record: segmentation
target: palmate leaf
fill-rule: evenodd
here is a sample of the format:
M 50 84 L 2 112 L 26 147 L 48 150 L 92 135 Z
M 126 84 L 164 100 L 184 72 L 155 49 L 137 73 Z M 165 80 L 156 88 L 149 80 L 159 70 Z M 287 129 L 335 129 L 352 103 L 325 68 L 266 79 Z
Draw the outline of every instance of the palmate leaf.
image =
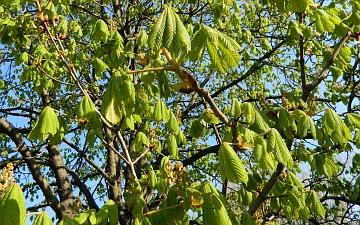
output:
M 340 23 L 341 21 L 337 16 L 332 13 L 328 12 L 325 11 L 321 9 L 317 9 L 315 12 L 315 23 L 316 29 L 318 33 L 323 33 L 324 31 L 333 32 L 335 28 L 335 25 Z
M 0 202 L 0 224 L 3 225 L 10 224 L 25 225 L 26 223 L 26 214 L 25 201 L 23 193 L 21 189 L 18 184 L 14 183 L 9 188 Z
M 246 171 L 239 157 L 228 143 L 225 142 L 220 146 L 219 155 L 220 172 L 223 182 L 226 178 L 231 182 L 235 183 L 239 183 L 241 182 L 246 184 L 248 181 L 248 176 Z
M 237 51 L 240 50 L 240 45 L 236 41 L 215 29 L 212 28 L 205 25 L 201 25 L 200 29 L 196 33 L 193 38 L 192 43 L 192 47 L 191 51 L 189 55 L 190 60 L 194 61 L 198 60 L 202 57 L 204 50 L 205 45 L 209 55 L 212 63 L 220 72 L 224 72 L 228 70 L 228 69 L 237 65 L 240 59 L 240 57 Z
M 284 141 L 281 136 L 276 129 L 272 128 L 268 135 L 267 142 L 267 150 L 269 151 L 274 150 L 275 160 L 276 160 L 281 163 L 290 168 L 293 166 L 293 160 L 289 151 Z
M 129 79 L 123 72 L 120 73 L 115 73 L 111 78 L 102 99 L 103 102 L 101 107 L 101 111 L 104 116 L 110 123 L 115 124 L 119 122 L 124 113 L 129 118 L 134 109 L 135 103 L 135 90 L 133 84 Z
M 101 19 L 99 19 L 96 23 L 94 29 L 93 28 L 92 39 L 94 39 L 96 41 L 102 40 L 105 44 L 107 42 L 109 35 L 110 34 L 106 23 Z
M 148 41 L 149 46 L 153 51 L 157 52 L 160 48 L 164 47 L 176 54 L 177 53 L 182 50 L 186 50 L 184 51 L 188 53 L 191 48 L 191 43 L 189 35 L 186 29 L 178 15 L 170 8 L 165 8 L 164 10 L 157 20 L 150 33 Z
M 59 121 L 57 116 L 53 109 L 49 106 L 48 106 L 44 108 L 34 126 L 30 132 L 28 136 L 29 141 L 30 140 L 34 140 L 39 139 L 37 140 L 43 141 L 49 137 L 49 135 L 55 136 L 54 135 L 58 132 L 59 126 Z

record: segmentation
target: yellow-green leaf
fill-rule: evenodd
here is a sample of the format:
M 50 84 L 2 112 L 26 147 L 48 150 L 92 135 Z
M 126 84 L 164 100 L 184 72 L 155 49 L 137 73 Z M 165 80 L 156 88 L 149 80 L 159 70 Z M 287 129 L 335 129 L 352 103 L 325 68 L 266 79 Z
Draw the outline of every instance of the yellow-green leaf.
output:
M 0 224 L 5 225 L 9 224 L 24 225 L 26 224 L 26 214 L 25 201 L 23 193 L 21 189 L 18 184 L 14 183 L 8 189 L 3 197 L 0 202 Z
M 246 171 L 239 157 L 228 143 L 224 142 L 225 143 L 221 144 L 219 152 L 219 156 L 220 172 L 222 176 L 222 180 L 225 180 L 226 178 L 231 182 L 236 183 L 240 183 L 242 182 L 246 184 L 248 181 L 248 176 Z
M 28 136 L 29 141 L 30 140 L 34 140 L 39 139 L 37 140 L 43 141 L 49 137 L 49 135 L 53 135 L 53 136 L 58 132 L 59 126 L 59 121 L 57 116 L 53 109 L 49 106 L 48 106 L 43 109 L 43 110 L 40 115 L 33 128 L 30 132 Z

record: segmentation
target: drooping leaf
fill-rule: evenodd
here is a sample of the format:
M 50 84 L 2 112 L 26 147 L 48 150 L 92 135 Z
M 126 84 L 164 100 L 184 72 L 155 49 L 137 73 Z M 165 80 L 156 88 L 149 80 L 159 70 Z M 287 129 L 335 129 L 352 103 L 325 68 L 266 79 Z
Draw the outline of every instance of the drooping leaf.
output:
M 99 19 L 96 23 L 94 28 L 93 31 L 92 36 L 94 40 L 98 41 L 102 40 L 105 44 L 107 42 L 109 35 L 109 30 L 107 24 L 101 19 Z
M 242 182 L 246 184 L 248 181 L 248 176 L 246 171 L 239 157 L 228 143 L 224 142 L 224 143 L 220 145 L 219 156 L 220 172 L 224 181 L 227 178 L 230 182 L 236 183 L 238 183 Z
M 147 147 L 149 147 L 149 141 L 147 137 L 143 132 L 139 132 L 136 136 L 135 140 L 134 141 L 134 146 L 137 152 L 138 151 L 142 151 L 143 149 L 143 145 Z
M 272 128 L 268 135 L 267 142 L 267 150 L 269 151 L 274 150 L 275 159 L 279 162 L 280 162 L 290 168 L 293 166 L 293 160 L 289 151 L 283 139 L 276 129 Z
M 177 159 L 178 157 L 178 149 L 175 137 L 173 136 L 175 135 L 169 135 L 166 141 L 168 150 L 169 153 L 172 158 Z
M 38 139 L 39 141 L 43 141 L 49 137 L 50 135 L 54 136 L 58 131 L 59 127 L 59 121 L 57 116 L 53 109 L 49 106 L 48 106 L 44 108 L 36 122 L 33 128 L 30 132 L 28 136 L 29 141 L 30 140 L 34 140 Z
M 310 190 L 310 191 L 307 195 L 306 202 L 307 206 L 317 215 L 323 217 L 321 218 L 325 218 L 325 214 L 326 212 L 317 195 L 314 190 Z

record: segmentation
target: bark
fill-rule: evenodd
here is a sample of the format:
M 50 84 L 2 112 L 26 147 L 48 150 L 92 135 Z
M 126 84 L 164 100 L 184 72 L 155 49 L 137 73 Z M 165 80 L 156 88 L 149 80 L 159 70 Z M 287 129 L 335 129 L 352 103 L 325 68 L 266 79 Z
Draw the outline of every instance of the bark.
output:
M 74 201 L 72 186 L 68 176 L 68 174 L 58 147 L 57 145 L 48 145 L 47 148 L 49 155 L 50 166 L 53 171 L 54 172 L 57 183 L 58 190 L 57 192 L 59 196 L 60 200 L 60 213 L 61 217 L 58 218 L 62 218 L 66 215 L 73 217 Z

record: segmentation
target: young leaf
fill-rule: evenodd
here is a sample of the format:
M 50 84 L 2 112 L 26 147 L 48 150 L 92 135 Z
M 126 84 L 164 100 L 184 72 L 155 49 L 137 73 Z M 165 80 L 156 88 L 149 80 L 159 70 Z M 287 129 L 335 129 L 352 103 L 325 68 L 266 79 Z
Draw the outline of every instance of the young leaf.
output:
M 232 102 L 231 111 L 230 115 L 235 118 L 236 118 L 240 117 L 241 113 L 241 106 L 239 101 L 235 98 L 233 98 Z
M 162 120 L 166 122 L 167 120 L 168 122 L 168 113 L 167 109 L 165 105 L 161 99 L 159 99 L 155 107 L 153 116 L 153 120 L 157 122 L 161 121 Z
M 307 136 L 308 131 L 310 127 L 310 122 L 311 118 L 307 115 L 302 117 L 301 118 L 298 122 L 297 127 L 297 131 L 300 138 L 303 138 Z
M 218 123 L 218 119 L 210 109 L 206 109 L 200 116 L 200 118 L 204 120 L 207 123 L 213 124 L 217 124 Z
M 59 121 L 57 116 L 53 109 L 49 106 L 48 106 L 43 109 L 43 110 L 40 115 L 33 128 L 30 132 L 28 136 L 29 141 L 30 140 L 34 140 L 39 139 L 37 140 L 43 141 L 49 137 L 49 135 L 55 136 L 54 135 L 58 132 L 59 126 Z
M 178 158 L 178 149 L 175 137 L 173 136 L 175 135 L 169 135 L 166 141 L 169 154 L 170 154 L 171 158 L 176 159 Z
M 229 181 L 234 183 L 238 183 L 242 182 L 246 184 L 248 181 L 248 176 L 246 171 L 239 157 L 228 143 L 225 142 L 220 146 L 219 155 L 220 172 L 222 176 L 222 180 L 228 179 Z
M 241 110 L 244 115 L 246 119 L 245 121 L 249 124 L 251 125 L 252 124 L 255 122 L 255 111 L 254 106 L 250 103 L 246 102 L 242 104 L 241 105 Z
M 195 119 L 197 120 L 193 120 L 193 121 L 190 128 L 190 135 L 195 138 L 199 138 L 201 137 L 203 132 L 205 128 L 204 127 L 201 123 L 199 119 Z
M 268 135 L 267 142 L 267 150 L 269 151 L 274 150 L 275 158 L 278 162 L 280 162 L 286 166 L 290 168 L 293 166 L 293 160 L 289 151 L 283 139 L 276 129 L 272 128 Z
M 149 141 L 147 137 L 143 132 L 139 132 L 136 137 L 134 141 L 134 144 L 136 151 L 143 151 L 143 145 L 147 146 L 148 148 L 149 146 Z
M 310 191 L 307 195 L 306 202 L 307 206 L 317 215 L 323 218 L 325 218 L 325 214 L 326 212 L 317 195 L 314 190 L 310 190 Z
M 47 213 L 43 211 L 43 212 L 40 213 L 42 214 L 37 215 L 33 223 L 33 225 L 51 225 L 53 224 Z M 87 221 L 85 220 L 87 219 L 81 221 L 83 221 L 83 222 L 78 224 L 81 224 Z M 75 217 L 74 220 L 75 222 Z M 77 217 L 79 217 L 78 215 Z
M 179 130 L 179 126 L 176 118 L 174 114 L 170 109 L 169 111 L 170 117 L 168 123 L 167 122 L 169 130 L 175 134 L 177 134 Z
M 18 184 L 14 183 L 8 189 L 3 197 L 0 202 L 0 219 L 1 217 L 0 223 L 4 225 L 6 224 L 10 224 L 25 225 L 26 223 L 26 214 L 25 201 L 23 193 L 21 189 Z
M 256 225 L 256 223 L 252 216 L 245 210 L 244 210 L 241 216 L 241 225 Z
M 263 113 L 255 109 L 254 110 L 255 117 L 254 122 L 250 127 L 250 129 L 251 129 L 258 133 L 262 133 L 268 131 L 270 127 L 269 128 L 270 122 L 270 121 L 268 117 Z
M 96 23 L 94 28 L 93 31 L 92 36 L 95 41 L 99 41 L 101 40 L 105 43 L 107 42 L 109 35 L 110 34 L 108 28 L 107 24 L 101 19 L 99 19 Z
M 74 225 L 74 224 L 71 218 L 67 215 L 65 215 L 62 220 L 57 224 L 60 225 Z
M 168 9 L 165 9 L 163 12 L 156 21 L 155 25 L 153 26 L 149 35 L 148 42 L 150 48 L 154 50 L 153 51 L 157 52 L 162 46 L 163 41 L 163 37 L 165 28 L 167 13 L 168 13 Z

